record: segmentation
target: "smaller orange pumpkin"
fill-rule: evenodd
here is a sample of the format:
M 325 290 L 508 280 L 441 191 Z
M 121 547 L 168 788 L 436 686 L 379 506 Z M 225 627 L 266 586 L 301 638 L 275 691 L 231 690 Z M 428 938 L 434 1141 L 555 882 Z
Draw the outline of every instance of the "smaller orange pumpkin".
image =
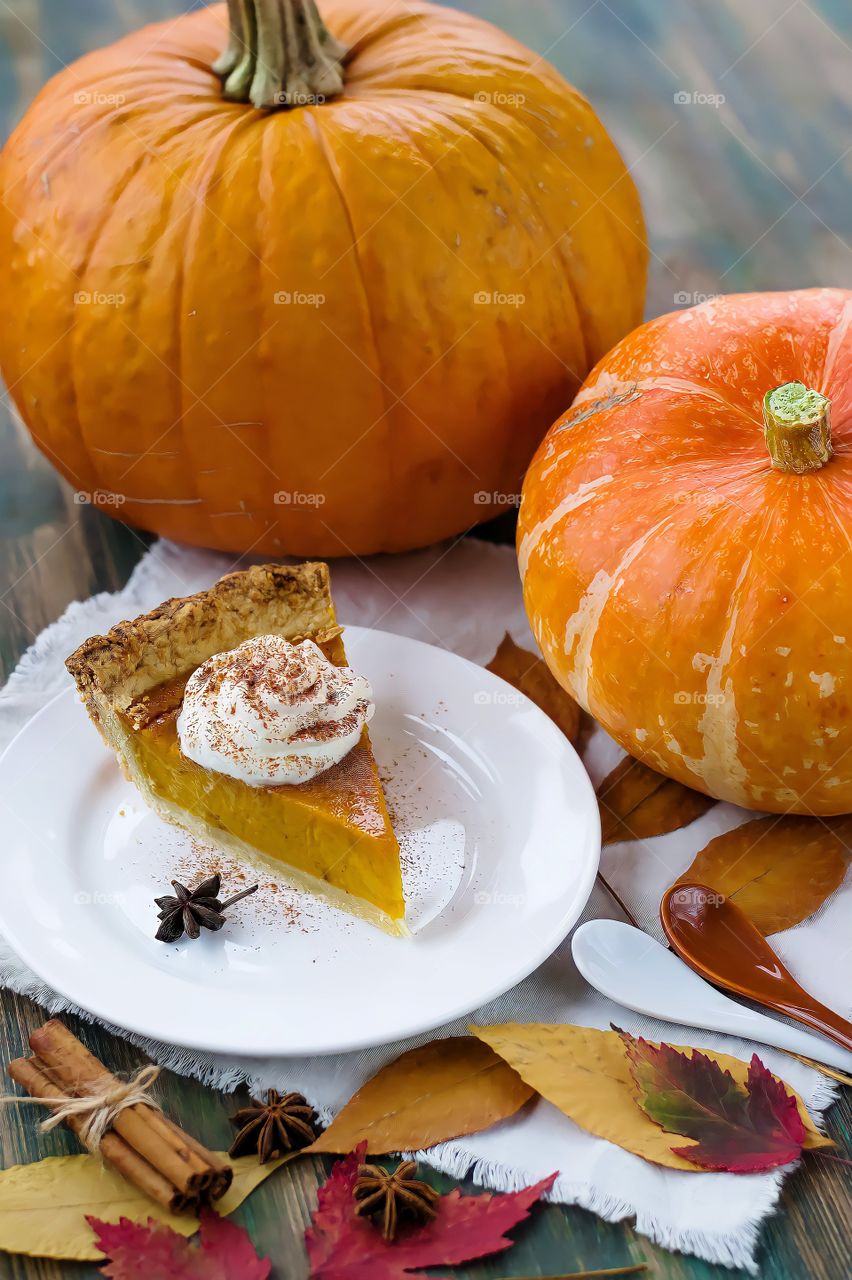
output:
M 543 654 L 560 683 L 633 755 L 684 784 L 751 808 L 828 815 L 852 812 L 852 350 L 852 293 L 835 288 L 724 297 L 644 324 L 620 343 L 592 371 L 569 412 L 552 427 L 531 465 L 524 485 L 518 544 L 527 610 Z

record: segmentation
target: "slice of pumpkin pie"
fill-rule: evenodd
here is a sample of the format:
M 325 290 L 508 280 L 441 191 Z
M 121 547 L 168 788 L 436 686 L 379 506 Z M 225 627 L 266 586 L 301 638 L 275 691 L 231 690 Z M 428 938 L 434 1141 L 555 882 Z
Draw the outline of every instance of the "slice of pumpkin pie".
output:
M 290 882 L 387 931 L 406 933 L 399 847 L 391 825 L 367 726 L 374 709 L 369 683 L 349 668 L 330 593 L 328 567 L 321 562 L 293 567 L 263 565 L 227 575 L 206 592 L 167 601 L 153 611 L 87 640 L 66 661 L 91 718 L 153 811 L 208 843 L 249 860 L 256 853 L 276 862 Z

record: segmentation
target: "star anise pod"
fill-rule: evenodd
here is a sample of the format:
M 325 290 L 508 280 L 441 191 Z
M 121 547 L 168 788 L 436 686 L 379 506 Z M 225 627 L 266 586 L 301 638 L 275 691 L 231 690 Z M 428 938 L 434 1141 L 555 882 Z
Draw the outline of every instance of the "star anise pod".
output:
M 316 1139 L 317 1114 L 301 1094 L 292 1092 L 281 1095 L 273 1088 L 266 1093 L 266 1103 L 252 1098 L 250 1105 L 237 1111 L 229 1120 L 238 1130 L 228 1153 L 233 1157 L 254 1152 L 258 1154 L 260 1164 L 311 1144 Z
M 437 1211 L 435 1206 L 440 1194 L 426 1183 L 413 1177 L 417 1167 L 414 1161 L 408 1160 L 400 1163 L 391 1173 L 376 1165 L 366 1164 L 359 1167 L 357 1180 L 354 1187 L 354 1196 L 359 1203 L 355 1214 L 381 1217 L 383 1237 L 390 1242 L 395 1238 L 400 1219 L 423 1223 L 434 1218 Z
M 160 909 L 158 918 L 161 922 L 155 936 L 157 940 L 164 942 L 176 942 L 185 932 L 190 939 L 198 939 L 202 927 L 215 931 L 221 929 L 226 920 L 225 911 L 238 901 L 254 893 L 259 888 L 257 884 L 235 895 L 223 902 L 218 899 L 221 877 L 217 874 L 206 879 L 192 891 L 176 880 L 171 880 L 176 896 L 167 895 L 154 899 Z

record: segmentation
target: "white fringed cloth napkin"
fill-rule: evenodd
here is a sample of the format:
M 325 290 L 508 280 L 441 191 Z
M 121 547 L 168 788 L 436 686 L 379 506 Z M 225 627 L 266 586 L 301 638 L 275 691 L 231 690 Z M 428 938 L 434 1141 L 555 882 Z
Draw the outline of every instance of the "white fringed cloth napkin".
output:
M 786 1170 L 752 1175 L 686 1173 L 658 1168 L 580 1129 L 549 1104 L 540 1100 L 533 1108 L 487 1132 L 436 1147 L 420 1157 L 438 1169 L 497 1190 L 520 1188 L 558 1169 L 551 1200 L 581 1206 L 609 1220 L 635 1219 L 636 1229 L 664 1247 L 757 1274 L 761 1220 L 775 1209 Z M 327 1121 L 368 1077 L 406 1048 L 444 1035 L 463 1033 L 467 1022 L 565 1022 L 607 1028 L 612 1020 L 637 1035 L 724 1051 L 747 1060 L 756 1048 L 767 1065 L 799 1092 L 816 1118 L 835 1096 L 831 1081 L 782 1053 L 735 1039 L 642 1018 L 598 996 L 577 973 L 567 940 L 540 969 L 517 987 L 465 1019 L 415 1040 L 352 1054 L 314 1059 L 225 1059 L 128 1036 L 162 1066 L 227 1090 L 244 1081 L 251 1087 L 301 1090 Z M 471 539 L 403 556 L 335 562 L 332 571 L 333 592 L 341 622 L 378 628 L 444 646 L 477 663 L 488 663 L 506 629 L 523 647 L 535 648 L 524 614 L 513 550 Z M 68 682 L 63 660 L 84 638 L 154 607 L 165 598 L 201 590 L 234 566 L 225 556 L 160 542 L 145 556 L 122 591 L 73 604 L 28 650 L 0 696 L 0 746 Z M 604 851 L 603 872 L 648 933 L 661 938 L 657 908 L 662 893 L 713 836 L 755 816 L 722 803 L 686 829 L 654 840 L 611 846 Z M 815 917 L 771 940 L 796 977 L 819 998 L 843 1012 L 850 985 L 849 922 L 852 890 L 849 881 Z M 41 982 L 0 939 L 0 983 L 34 998 L 54 1013 L 71 1006 Z M 595 785 L 613 768 L 623 753 L 599 728 L 587 745 L 585 761 Z M 596 887 L 583 918 L 620 915 L 607 893 Z

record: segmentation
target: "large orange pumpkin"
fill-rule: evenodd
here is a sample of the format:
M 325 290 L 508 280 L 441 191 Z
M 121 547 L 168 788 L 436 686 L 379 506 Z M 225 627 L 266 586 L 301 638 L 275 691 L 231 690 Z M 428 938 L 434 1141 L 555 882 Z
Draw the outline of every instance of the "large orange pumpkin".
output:
M 225 6 L 214 6 L 141 31 L 79 61 L 48 84 L 6 146 L 0 164 L 0 365 L 34 439 L 76 488 L 125 520 L 176 538 L 236 551 L 327 555 L 405 549 L 450 535 L 505 509 L 543 432 L 597 359 L 641 318 L 647 252 L 636 190 L 617 152 L 589 104 L 541 59 L 480 19 L 420 0 L 322 0 L 324 28 L 312 0 L 232 0 L 232 44 L 213 70 L 228 36 Z
M 592 372 L 567 415 L 557 421 L 541 446 L 525 480 L 520 516 L 519 555 L 527 608 L 538 642 L 555 676 L 633 756 L 691 787 L 747 807 L 828 815 L 852 812 L 852 293 L 836 288 L 728 297 L 659 318 L 626 337 Z

